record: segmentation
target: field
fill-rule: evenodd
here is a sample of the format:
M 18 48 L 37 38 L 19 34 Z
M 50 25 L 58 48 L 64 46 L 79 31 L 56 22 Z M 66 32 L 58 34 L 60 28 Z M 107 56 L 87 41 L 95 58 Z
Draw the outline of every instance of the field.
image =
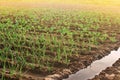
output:
M 110 50 L 118 47 L 118 43 L 120 39 L 120 14 L 118 10 L 117 12 L 118 7 L 118 5 L 116 10 L 107 10 L 108 8 L 104 11 L 96 9 L 94 11 L 94 7 L 92 7 L 89 11 L 89 8 L 84 9 L 86 8 L 80 9 L 77 5 L 77 9 L 74 9 L 73 6 L 68 7 L 60 6 L 47 8 L 45 7 L 34 7 L 32 8 L 28 5 L 24 7 L 20 7 L 24 5 L 22 4 L 18 7 L 20 8 L 14 8 L 17 6 L 5 7 L 5 2 L 0 8 L 0 75 L 2 80 L 41 80 L 47 76 L 49 75 L 56 74 L 62 75 L 62 78 L 69 74 L 85 67 L 91 63 L 91 62 L 104 56 L 107 55 Z

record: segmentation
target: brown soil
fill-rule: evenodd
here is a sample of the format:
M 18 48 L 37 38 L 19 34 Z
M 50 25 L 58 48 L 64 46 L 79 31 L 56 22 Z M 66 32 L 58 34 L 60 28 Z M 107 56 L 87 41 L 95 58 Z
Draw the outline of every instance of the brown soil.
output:
M 113 32 L 114 33 L 118 34 L 116 36 L 117 41 L 116 43 L 112 43 L 112 42 L 108 40 L 103 43 L 99 44 L 101 45 L 96 46 L 92 46 L 92 51 L 88 52 L 84 52 L 83 54 L 74 55 L 70 56 L 71 60 L 69 65 L 62 65 L 61 63 L 57 63 L 56 61 L 56 69 L 55 67 L 54 72 L 50 73 L 44 72 L 46 70 L 41 71 L 43 72 L 37 72 L 37 69 L 36 68 L 36 72 L 32 73 L 28 72 L 22 74 L 24 75 L 19 75 L 15 74 L 15 76 L 11 78 L 9 72 L 10 71 L 6 72 L 7 74 L 6 73 L 6 77 L 8 80 L 12 79 L 10 80 L 62 80 L 63 78 L 67 78 L 68 76 L 69 75 L 78 71 L 79 70 L 84 68 L 91 64 L 92 62 L 98 59 L 100 59 L 105 56 L 109 54 L 111 50 L 116 49 L 120 46 L 120 27 L 112 27 L 108 29 L 106 28 L 108 27 L 104 27 L 104 28 L 99 29 L 103 32 L 107 30 L 107 32 L 110 36 Z M 116 72 L 117 70 L 115 69 L 118 69 L 119 72 L 119 70 L 120 69 L 114 67 L 117 66 L 118 68 L 119 64 L 118 62 L 120 61 L 120 60 L 115 64 L 114 63 L 113 67 L 107 69 L 106 71 L 112 70 L 112 73 L 105 74 L 107 76 L 113 77 Z M 80 8 L 88 9 L 89 10 L 91 8 L 92 10 L 93 8 L 94 7 L 90 7 L 90 8 L 87 5 L 85 5 Z M 10 3 L 12 4 L 6 3 L 8 4 L 4 3 L 6 4 L 2 4 L 2 6 L 11 5 L 16 3 Z M 16 79 L 15 77 L 18 76 L 22 76 L 21 79 Z M 24 4 L 17 4 L 16 7 L 18 6 L 22 6 Z M 106 80 L 107 80 L 106 78 L 102 78 L 102 79 L 99 80 Z M 33 7 L 36 7 L 36 3 L 35 5 L 32 4 Z M 120 77 L 117 73 L 115 76 Z M 104 73 L 105 72 L 101 73 L 103 77 Z M 98 78 L 96 78 L 94 78 L 96 79 L 92 79 L 95 80 Z M 64 6 L 65 9 L 65 5 L 62 6 L 62 7 Z M 39 5 L 38 3 L 37 7 Z M 58 6 L 59 5 L 55 6 L 58 7 Z M 38 73 L 40 74 L 38 75 L 37 73 Z M 100 79 L 99 78 L 99 76 L 98 79 L 98 80 Z M 111 80 L 109 78 L 108 80 Z M 97 8 L 96 11 L 98 8 L 97 6 Z M 120 79 L 115 79 L 118 80 Z M 26 6 L 28 6 L 27 4 Z M 113 80 L 115 80 L 114 78 Z M 73 6 L 72 7 L 73 9 Z M 114 72 L 115 70 L 115 73 Z M 48 75 L 49 74 L 51 75 Z
M 117 36 L 118 42 L 114 43 L 109 42 L 109 41 L 104 43 L 100 45 L 99 44 L 99 48 L 94 48 L 94 50 L 92 50 L 92 51 L 88 53 L 89 52 L 83 53 L 87 55 L 84 55 L 72 56 L 71 59 L 72 60 L 70 65 L 69 65 L 67 69 L 57 69 L 57 70 L 56 74 L 46 76 L 48 77 L 44 79 L 47 80 L 53 80 L 51 79 L 56 80 L 62 80 L 64 78 L 68 78 L 69 75 L 76 72 L 81 69 L 85 68 L 89 65 L 94 61 L 100 59 L 105 56 L 109 54 L 110 52 L 111 51 L 115 49 L 117 50 L 120 44 L 119 39 L 120 41 L 120 32 Z M 96 80 L 95 78 L 94 80 Z M 101 80 L 103 80 L 102 78 Z M 106 80 L 105 78 L 104 80 Z
M 92 79 L 89 80 L 120 80 L 120 58 L 117 62 L 116 60 L 116 64 L 115 62 L 112 67 L 109 67 L 104 70 L 98 75 L 97 75 Z
M 83 53 L 83 56 L 82 54 L 80 55 L 71 56 L 71 62 L 66 69 L 62 68 L 62 67 L 57 69 L 55 72 L 56 73 L 52 75 L 48 75 L 45 79 L 46 80 L 53 80 L 51 79 L 56 80 L 63 80 L 61 79 L 66 78 L 71 74 L 77 72 L 77 71 L 86 67 L 92 63 L 94 61 L 98 59 L 100 59 L 105 56 L 109 54 L 110 52 L 111 51 L 115 49 L 115 50 L 119 49 L 117 48 L 120 47 L 120 30 L 119 32 L 120 27 L 110 27 L 108 30 L 107 27 L 102 27 L 101 26 L 100 31 L 104 32 L 104 31 L 108 33 L 110 36 L 113 32 L 114 33 L 118 34 L 116 36 L 117 42 L 115 43 L 110 42 L 112 41 L 107 40 L 106 42 L 102 43 L 101 44 L 97 46 L 93 46 L 92 49 L 92 51 Z M 101 80 L 103 80 L 102 78 Z

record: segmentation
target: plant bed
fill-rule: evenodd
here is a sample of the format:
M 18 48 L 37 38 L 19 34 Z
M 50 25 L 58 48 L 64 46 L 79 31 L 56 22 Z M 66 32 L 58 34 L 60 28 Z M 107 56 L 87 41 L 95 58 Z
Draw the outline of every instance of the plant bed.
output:
M 8 10 L 10 8 L 0 8 L 0 63 L 0 69 L 1 69 L 0 73 L 2 78 L 14 80 L 18 80 L 22 79 L 29 80 L 27 79 L 33 80 L 52 79 L 62 79 L 67 77 L 71 74 L 77 72 L 77 71 L 86 67 L 89 65 L 94 61 L 103 57 L 109 54 L 111 50 L 116 49 L 119 47 L 120 43 L 120 25 L 119 20 L 120 22 L 120 16 L 117 16 L 113 13 L 102 12 L 81 10 L 60 9 L 52 8 L 44 8 L 24 9 L 12 8 Z

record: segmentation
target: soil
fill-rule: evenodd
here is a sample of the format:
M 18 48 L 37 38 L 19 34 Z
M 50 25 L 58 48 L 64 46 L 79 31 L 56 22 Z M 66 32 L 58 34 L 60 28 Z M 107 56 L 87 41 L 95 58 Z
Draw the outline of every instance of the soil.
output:
M 96 47 L 97 46 L 92 46 L 92 50 L 89 52 L 85 52 L 82 54 L 81 54 L 70 56 L 71 60 L 69 65 L 63 65 L 59 63 L 56 63 L 56 70 L 55 68 L 54 72 L 50 73 L 45 73 L 48 75 L 43 75 L 41 72 L 38 76 L 37 72 L 32 73 L 28 72 L 24 73 L 23 74 L 21 78 L 22 79 L 11 78 L 9 75 L 9 71 L 7 72 L 8 74 L 6 74 L 6 78 L 9 80 L 11 79 L 12 80 L 62 80 L 63 78 L 67 78 L 70 74 L 74 73 L 81 69 L 85 68 L 90 65 L 93 61 L 100 59 L 105 56 L 109 54 L 110 52 L 111 51 L 115 49 L 117 50 L 120 45 L 120 27 L 118 26 L 119 27 L 115 27 L 107 29 L 107 27 L 101 28 L 100 30 L 104 32 L 104 31 L 108 30 L 107 31 L 110 36 L 112 33 L 116 33 L 116 36 L 117 42 L 114 43 L 109 40 L 107 40 L 103 43 L 102 43 Z M 91 80 L 119 80 L 120 78 L 120 60 L 119 60 L 112 66 L 114 67 L 110 67 L 106 69 L 107 70 L 101 72 L 99 76 L 97 76 L 93 79 Z M 4 6 L 5 6 L 5 4 L 1 4 Z M 16 76 L 18 74 L 15 74 L 15 78 Z M 81 7 L 84 8 L 84 6 Z M 9 4 L 8 2 L 7 4 Z M 20 76 L 19 74 L 18 76 Z M 92 7 L 91 8 L 92 10 Z M 107 79 L 108 78 L 110 79 Z
M 87 67 L 88 66 L 94 61 L 100 59 L 105 56 L 109 54 L 111 52 L 109 51 L 116 50 L 117 50 L 120 45 L 120 41 L 119 43 L 120 39 L 120 34 L 119 32 L 117 36 L 116 36 L 118 41 L 115 43 L 110 43 L 109 41 L 104 43 L 104 44 L 99 45 L 99 48 L 95 50 L 91 50 L 93 51 L 89 52 L 89 55 L 88 53 L 84 53 L 87 55 L 80 55 L 72 57 L 72 59 L 71 63 L 68 67 L 67 69 L 63 69 L 57 70 L 57 72 L 56 73 L 52 75 L 48 75 L 44 80 L 62 80 L 64 78 L 68 78 L 70 74 L 73 74 L 78 71 L 82 69 Z M 102 80 L 108 80 L 106 79 L 99 79 Z M 92 79 L 95 80 L 97 79 Z M 118 80 L 120 79 L 115 79 Z
M 104 70 L 98 75 L 97 75 L 92 79 L 88 79 L 91 80 L 120 80 L 120 59 L 114 63 L 112 67 L 109 67 Z
M 116 50 L 120 47 L 120 33 L 119 29 L 120 27 L 114 27 L 114 28 L 112 27 L 108 29 L 106 28 L 108 27 L 101 27 L 100 30 L 101 31 L 103 32 L 107 30 L 107 34 L 111 35 L 112 33 L 116 33 L 116 36 L 117 42 L 113 43 L 112 42 L 108 40 L 103 43 L 99 45 L 95 46 L 92 47 L 92 51 L 88 52 L 86 52 L 82 55 L 83 54 L 79 55 L 71 56 L 71 62 L 66 69 L 62 68 L 60 70 L 60 68 L 56 70 L 55 74 L 46 76 L 47 77 L 43 80 L 62 80 L 64 78 L 68 78 L 70 74 L 73 74 L 78 71 L 84 68 L 85 68 L 90 65 L 93 61 L 100 59 L 105 56 L 109 54 L 111 52 L 109 51 Z M 105 79 L 100 79 L 103 80 L 107 80 Z M 96 80 L 95 78 L 94 80 Z

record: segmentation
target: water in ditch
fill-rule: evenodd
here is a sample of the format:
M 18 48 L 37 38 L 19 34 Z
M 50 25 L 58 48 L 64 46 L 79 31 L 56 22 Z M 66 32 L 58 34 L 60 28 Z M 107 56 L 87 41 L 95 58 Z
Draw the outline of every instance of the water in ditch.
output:
M 108 55 L 99 60 L 94 61 L 91 65 L 86 68 L 79 71 L 75 74 L 70 75 L 69 78 L 65 79 L 62 80 L 87 80 L 93 78 L 94 76 L 99 74 L 100 72 L 108 67 L 112 66 L 112 64 L 114 64 L 120 57 L 120 48 L 116 51 L 110 51 L 112 52 Z

